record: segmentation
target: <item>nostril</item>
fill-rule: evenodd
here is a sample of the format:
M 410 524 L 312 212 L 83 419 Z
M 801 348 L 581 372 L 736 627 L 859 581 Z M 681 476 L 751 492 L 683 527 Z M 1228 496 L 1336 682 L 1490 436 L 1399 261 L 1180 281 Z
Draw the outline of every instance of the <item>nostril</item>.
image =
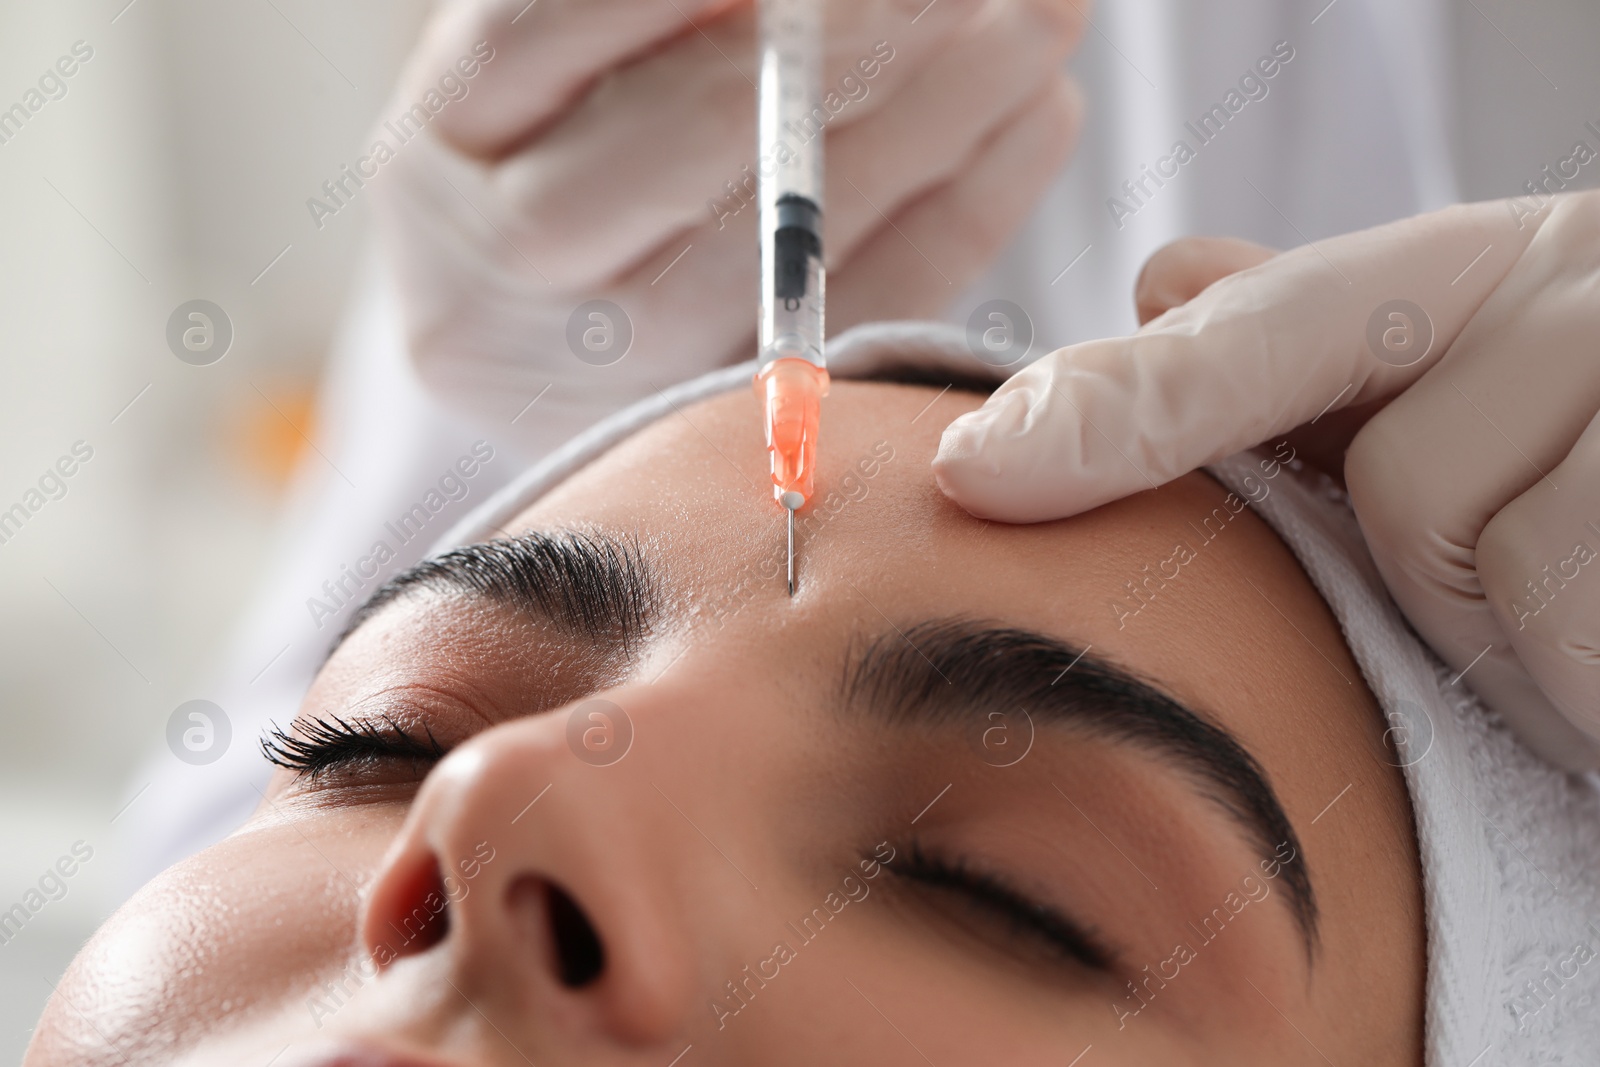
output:
M 445 939 L 450 929 L 449 898 L 436 857 L 429 852 L 399 877 L 386 918 L 388 929 L 384 940 L 393 950 L 392 959 L 425 952 Z
M 592 924 L 578 903 L 556 885 L 547 885 L 547 904 L 549 920 L 561 982 L 569 988 L 581 988 L 598 979 L 604 968 L 604 949 Z

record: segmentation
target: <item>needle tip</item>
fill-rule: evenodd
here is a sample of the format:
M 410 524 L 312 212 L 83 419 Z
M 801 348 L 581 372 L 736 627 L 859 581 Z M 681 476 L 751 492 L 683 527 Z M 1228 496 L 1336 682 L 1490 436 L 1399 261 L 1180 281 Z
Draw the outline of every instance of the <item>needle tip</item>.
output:
M 792 598 L 796 591 L 794 535 L 795 513 L 794 509 L 788 509 L 788 595 Z

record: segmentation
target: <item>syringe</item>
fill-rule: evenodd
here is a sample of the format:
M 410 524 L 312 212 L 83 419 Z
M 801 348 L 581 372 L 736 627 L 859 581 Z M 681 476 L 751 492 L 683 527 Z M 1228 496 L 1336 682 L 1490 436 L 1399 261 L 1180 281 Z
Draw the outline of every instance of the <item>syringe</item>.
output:
M 795 512 L 809 500 L 813 491 L 821 399 L 830 385 L 824 357 L 825 272 L 822 254 L 823 117 L 820 88 L 823 41 L 821 0 L 758 0 L 758 20 L 761 51 L 758 132 L 758 166 L 761 281 L 758 370 L 754 386 L 762 404 L 775 500 L 788 511 L 788 592 L 795 593 Z

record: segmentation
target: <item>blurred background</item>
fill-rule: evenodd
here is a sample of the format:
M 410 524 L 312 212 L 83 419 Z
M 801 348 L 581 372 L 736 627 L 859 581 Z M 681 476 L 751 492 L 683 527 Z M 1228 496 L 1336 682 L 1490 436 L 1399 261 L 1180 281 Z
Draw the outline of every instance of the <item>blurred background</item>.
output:
M 57 499 L 48 499 L 0 543 L 0 913 L 17 902 L 79 841 L 93 853 L 56 899 L 0 944 L 0 1060 L 19 1057 L 45 998 L 76 948 L 129 891 L 142 858 L 126 854 L 116 820 L 139 818 L 143 767 L 161 756 L 169 718 L 181 703 L 204 696 L 235 622 L 264 573 L 282 523 L 291 471 L 315 436 L 317 380 L 369 234 L 363 201 L 316 228 L 305 201 L 363 147 L 424 15 L 425 0 L 3 0 L 0 4 L 0 110 L 20 101 L 64 55 L 80 58 L 63 94 L 0 133 L 0 362 L 0 513 L 25 499 L 61 457 L 92 448 Z M 1462 0 L 1452 6 L 1460 121 L 1453 136 L 1464 197 L 1511 196 L 1581 138 L 1600 148 L 1600 55 L 1600 6 L 1589 0 Z M 227 358 L 206 367 L 181 362 L 168 347 L 167 323 L 175 308 L 199 298 L 224 308 L 235 333 Z M 1548 84 L 1548 106 L 1530 114 L 1508 110 L 1506 85 Z M 1090 64 L 1114 42 L 1092 33 L 1081 50 Z
M 0 1062 L 17 1062 L 45 998 L 75 950 L 128 890 L 114 819 L 138 817 L 136 769 L 161 745 L 168 717 L 180 703 L 206 695 L 206 680 L 269 556 L 291 467 L 315 428 L 311 397 L 365 237 L 361 208 L 313 225 L 304 202 L 363 145 L 423 17 L 423 0 L 5 0 L 0 5 L 0 109 L 19 102 L 61 56 L 93 49 L 66 86 L 0 147 L 0 362 L 0 510 L 13 506 L 79 440 L 94 454 L 0 551 L 0 910 L 10 908 L 78 840 L 94 851 L 67 888 L 0 949 Z M 166 321 L 177 306 L 200 297 L 225 308 L 236 335 L 227 357 L 209 367 L 184 364 L 167 348 Z

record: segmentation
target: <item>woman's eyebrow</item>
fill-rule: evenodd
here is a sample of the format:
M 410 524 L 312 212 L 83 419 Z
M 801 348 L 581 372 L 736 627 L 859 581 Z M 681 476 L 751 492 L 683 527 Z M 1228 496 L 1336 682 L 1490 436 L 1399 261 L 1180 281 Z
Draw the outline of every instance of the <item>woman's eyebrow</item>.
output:
M 1163 757 L 1199 782 L 1203 796 L 1220 805 L 1244 834 L 1253 851 L 1265 859 L 1287 843 L 1296 859 L 1280 868 L 1292 912 L 1304 935 L 1308 956 L 1314 959 L 1319 909 L 1299 841 L 1261 766 L 1230 732 L 1193 711 L 1130 672 L 1044 634 L 964 619 L 927 621 L 884 634 L 852 649 L 841 682 L 841 704 L 897 728 L 967 728 L 987 722 L 991 711 L 1013 716 L 1022 709 L 1034 723 L 1067 725 L 1090 736 L 1140 747 Z
M 357 610 L 330 649 L 330 656 L 350 633 L 391 602 L 417 590 L 473 595 L 510 605 L 533 618 L 589 640 L 614 646 L 624 653 L 632 652 L 642 642 L 657 608 L 658 594 L 649 566 L 638 545 L 596 534 L 566 530 L 525 532 L 517 536 L 464 546 L 422 561 L 386 582 Z

